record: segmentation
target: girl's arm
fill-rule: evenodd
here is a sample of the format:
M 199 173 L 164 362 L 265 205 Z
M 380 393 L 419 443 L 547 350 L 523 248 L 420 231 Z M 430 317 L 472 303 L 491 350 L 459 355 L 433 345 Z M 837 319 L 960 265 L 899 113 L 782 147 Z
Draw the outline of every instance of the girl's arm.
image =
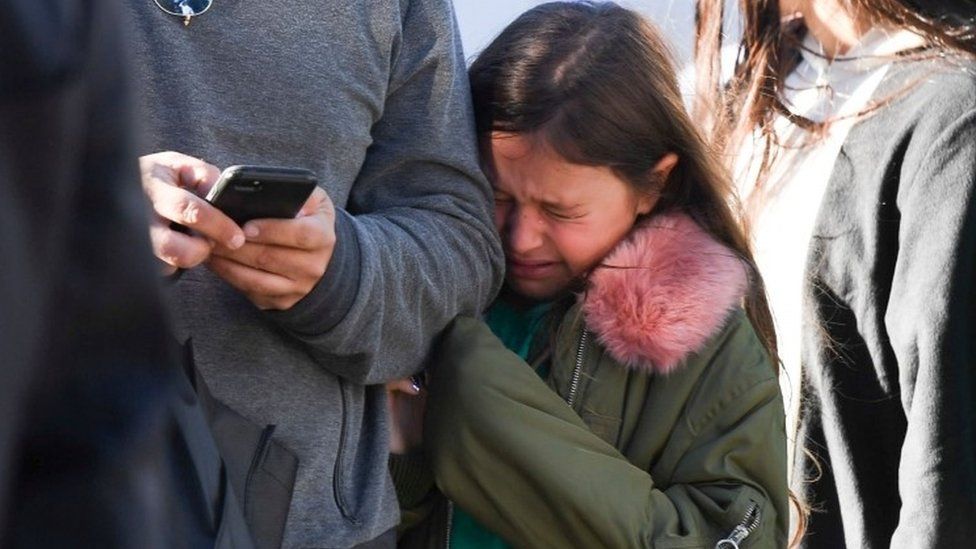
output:
M 900 520 L 891 542 L 892 547 L 962 547 L 972 542 L 972 517 L 976 517 L 976 370 L 973 363 L 976 358 L 976 111 L 970 111 L 946 124 L 922 155 L 905 161 L 916 167 L 915 175 L 902 184 L 898 194 L 899 226 L 898 253 L 884 322 L 899 369 L 899 386 L 907 427 L 899 465 L 899 491 L 902 503 Z
M 425 519 L 432 510 L 437 493 L 432 472 L 421 447 L 423 434 L 422 428 L 426 405 L 426 391 L 415 379 L 415 378 L 399 380 L 386 384 L 388 408 L 390 421 L 390 447 L 389 468 L 396 491 L 401 514 L 401 520 L 398 528 L 401 533 L 414 527 Z
M 438 484 L 445 494 L 490 529 L 519 547 L 714 547 L 755 505 L 762 516 L 759 528 L 741 546 L 776 546 L 784 537 L 776 532 L 777 514 L 771 501 L 764 495 L 766 489 L 786 491 L 784 471 L 764 471 L 770 462 L 765 453 L 783 439 L 783 410 L 777 382 L 771 370 L 766 380 L 750 385 L 727 401 L 719 402 L 698 430 L 698 437 L 675 468 L 673 484 L 662 490 L 648 472 L 633 465 L 614 448 L 591 432 L 576 413 L 516 355 L 506 350 L 482 323 L 469 319 L 458 319 L 440 345 L 432 378 L 425 431 L 425 440 Z M 772 479 L 781 478 L 781 486 L 768 487 Z

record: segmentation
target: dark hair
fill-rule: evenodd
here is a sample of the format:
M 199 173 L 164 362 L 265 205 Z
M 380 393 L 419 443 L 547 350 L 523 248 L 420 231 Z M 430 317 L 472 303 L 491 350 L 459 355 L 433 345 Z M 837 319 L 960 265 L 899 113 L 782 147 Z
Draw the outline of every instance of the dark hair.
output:
M 830 121 L 816 122 L 791 112 L 782 100 L 785 78 L 798 64 L 803 28 L 802 22 L 783 23 L 778 0 L 739 0 L 743 32 L 730 82 L 722 82 L 721 55 L 725 0 L 697 0 L 695 58 L 697 71 L 694 118 L 705 126 L 714 145 L 724 152 L 734 151 L 757 130 L 761 136 L 758 177 L 760 182 L 767 176 L 779 145 L 773 127 L 774 120 L 781 115 L 818 138 Z M 849 11 L 876 25 L 910 30 L 924 38 L 925 46 L 900 53 L 896 58 L 916 60 L 939 57 L 950 61 L 976 58 L 976 2 L 968 0 L 842 0 Z M 868 106 L 859 116 L 869 115 L 909 90 L 913 84 L 908 84 L 901 90 Z
M 762 281 L 745 238 L 730 205 L 731 183 L 728 173 L 692 123 L 684 107 L 669 49 L 656 29 L 642 17 L 611 2 L 553 2 L 534 7 L 509 25 L 476 59 L 469 70 L 477 128 L 483 152 L 487 152 L 492 131 L 537 135 L 570 163 L 608 167 L 641 192 L 661 194 L 653 212 L 680 211 L 688 214 L 706 231 L 739 255 L 750 273 L 751 287 L 744 309 L 777 367 L 775 335 Z M 680 157 L 666 182 L 655 180 L 653 168 L 670 151 Z

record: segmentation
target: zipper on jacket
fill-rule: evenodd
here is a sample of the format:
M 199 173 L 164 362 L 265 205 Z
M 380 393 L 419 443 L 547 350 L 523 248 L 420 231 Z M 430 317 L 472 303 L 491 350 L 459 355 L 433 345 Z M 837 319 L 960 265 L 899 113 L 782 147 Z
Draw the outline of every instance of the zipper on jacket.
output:
M 270 445 L 276 425 L 269 424 L 262 430 L 246 476 L 244 492 L 240 497 L 242 498 L 242 505 L 247 515 L 251 504 L 250 497 L 252 484 L 252 480 L 258 468 L 263 461 Z
M 761 517 L 758 504 L 752 503 L 742 520 L 728 535 L 726 538 L 717 542 L 715 549 L 739 549 L 741 543 L 752 533 L 756 530 L 760 523 Z
M 343 492 L 344 486 L 344 469 L 345 453 L 349 435 L 349 405 L 346 385 L 342 378 L 338 378 L 338 383 L 342 408 L 339 441 L 336 454 L 336 460 L 333 471 L 333 491 L 334 499 L 341 515 L 352 524 L 358 525 L 359 521 L 348 506 Z
M 454 505 L 452 501 L 448 500 L 447 507 L 446 535 L 445 538 L 445 549 L 450 549 L 450 544 L 452 527 L 454 511 Z
M 567 399 L 567 403 L 572 407 L 574 404 L 578 390 L 582 369 L 584 353 L 589 332 L 583 327 L 578 348 L 576 354 L 576 363 L 571 378 L 569 393 Z

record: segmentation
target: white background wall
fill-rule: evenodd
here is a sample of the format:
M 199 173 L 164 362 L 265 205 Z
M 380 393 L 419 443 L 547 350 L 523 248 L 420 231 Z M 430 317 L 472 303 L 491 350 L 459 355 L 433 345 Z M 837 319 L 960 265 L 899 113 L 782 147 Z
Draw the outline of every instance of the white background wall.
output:
M 533 6 L 544 2 L 536 0 L 453 0 L 461 31 L 466 57 L 470 60 L 485 46 L 509 23 L 520 14 Z M 680 66 L 689 61 L 691 57 L 694 28 L 694 8 L 695 0 L 617 0 L 619 4 L 638 11 L 646 15 L 662 29 L 671 41 Z

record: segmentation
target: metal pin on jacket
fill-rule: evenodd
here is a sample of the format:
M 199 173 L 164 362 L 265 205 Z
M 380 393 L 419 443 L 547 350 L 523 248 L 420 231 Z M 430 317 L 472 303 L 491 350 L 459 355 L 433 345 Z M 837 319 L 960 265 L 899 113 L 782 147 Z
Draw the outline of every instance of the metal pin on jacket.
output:
M 183 18 L 183 22 L 184 26 L 188 26 L 192 18 L 203 14 L 212 6 L 212 0 L 154 0 L 155 4 L 164 12 L 174 16 Z

